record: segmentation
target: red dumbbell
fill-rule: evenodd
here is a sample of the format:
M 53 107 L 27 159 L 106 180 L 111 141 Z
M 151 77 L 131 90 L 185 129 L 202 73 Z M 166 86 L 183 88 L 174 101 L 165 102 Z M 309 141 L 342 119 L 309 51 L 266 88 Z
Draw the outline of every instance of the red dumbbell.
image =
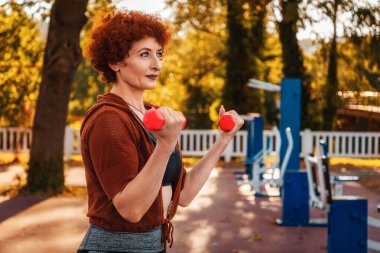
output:
M 223 114 L 219 120 L 218 124 L 220 128 L 224 131 L 231 131 L 234 127 L 236 123 L 235 119 L 234 119 L 233 115 L 227 114 L 224 115 Z
M 160 130 L 163 126 L 165 124 L 165 120 L 164 116 L 161 111 L 157 110 L 154 107 L 146 112 L 143 118 L 143 122 L 144 124 L 147 129 L 152 131 L 156 130 Z M 182 129 L 184 129 L 186 124 L 186 118 L 185 121 L 182 126 Z

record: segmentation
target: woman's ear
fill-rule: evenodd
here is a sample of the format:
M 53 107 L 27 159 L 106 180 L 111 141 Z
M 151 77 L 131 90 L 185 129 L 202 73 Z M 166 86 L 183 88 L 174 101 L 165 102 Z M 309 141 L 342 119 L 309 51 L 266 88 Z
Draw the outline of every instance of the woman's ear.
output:
M 118 72 L 120 70 L 119 63 L 115 63 L 115 64 L 108 63 L 108 65 L 114 72 Z

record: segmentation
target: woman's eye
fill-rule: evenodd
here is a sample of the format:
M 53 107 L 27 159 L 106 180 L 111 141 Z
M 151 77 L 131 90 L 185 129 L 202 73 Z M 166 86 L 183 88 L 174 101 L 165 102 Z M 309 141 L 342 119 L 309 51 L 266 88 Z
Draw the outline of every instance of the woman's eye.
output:
M 149 55 L 149 53 L 148 52 L 144 52 L 140 55 L 143 57 L 148 57 Z
M 162 59 L 163 58 L 163 54 L 164 53 L 160 52 L 156 54 L 159 59 Z

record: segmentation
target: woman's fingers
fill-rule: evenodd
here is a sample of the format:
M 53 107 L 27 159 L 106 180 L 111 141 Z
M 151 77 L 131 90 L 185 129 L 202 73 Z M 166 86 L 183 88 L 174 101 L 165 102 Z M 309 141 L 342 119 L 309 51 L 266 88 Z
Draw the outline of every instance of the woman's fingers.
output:
M 226 112 L 225 111 L 224 115 L 232 115 L 234 118 L 235 122 L 235 126 L 234 128 L 240 129 L 241 127 L 244 123 L 244 121 L 235 110 L 231 110 Z
M 225 105 L 221 105 L 219 111 L 219 118 L 226 112 L 224 106 Z
M 165 118 L 165 122 L 166 122 L 169 124 L 180 122 L 182 122 L 186 119 L 185 118 L 181 112 L 178 112 L 168 107 L 160 107 L 159 110 L 161 110 L 163 113 Z

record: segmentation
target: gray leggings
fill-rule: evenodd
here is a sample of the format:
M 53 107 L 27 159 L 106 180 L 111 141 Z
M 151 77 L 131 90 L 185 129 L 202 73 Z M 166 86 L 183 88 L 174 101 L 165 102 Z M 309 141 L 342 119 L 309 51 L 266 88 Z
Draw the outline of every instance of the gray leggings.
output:
M 104 251 L 97 251 L 89 250 L 91 251 L 85 250 L 78 250 L 77 253 L 119 253 L 121 252 L 117 252 L 107 251 L 108 252 Z M 164 251 L 157 252 L 160 253 L 166 253 L 166 250 L 162 250 Z M 127 253 L 129 252 L 125 252 L 123 253 Z
M 130 253 L 134 252 L 145 253 L 161 253 L 164 249 L 164 245 L 161 241 L 162 231 L 161 226 L 146 232 L 137 233 L 133 232 L 123 232 L 109 231 L 96 226 L 90 225 L 85 236 L 84 237 L 80 246 L 79 245 L 78 253 L 112 253 L 121 252 Z

